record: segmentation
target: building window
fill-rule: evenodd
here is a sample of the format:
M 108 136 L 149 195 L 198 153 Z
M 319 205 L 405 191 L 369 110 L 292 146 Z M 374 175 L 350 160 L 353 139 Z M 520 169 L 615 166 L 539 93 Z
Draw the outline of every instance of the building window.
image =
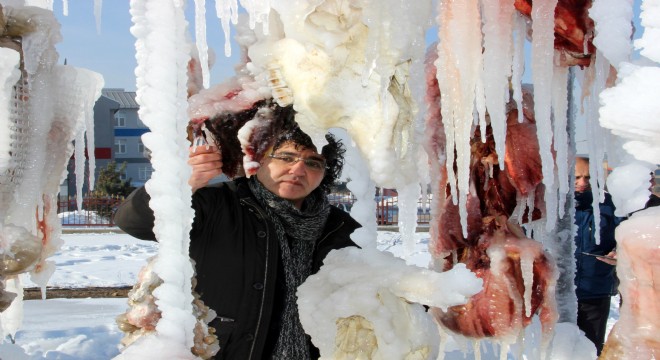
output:
M 151 176 L 153 170 L 151 166 L 145 166 L 139 168 L 139 175 L 138 173 L 139 180 L 149 180 Z
M 127 180 L 127 176 L 125 172 L 121 172 L 119 175 L 119 177 L 121 181 L 125 181 Z
M 124 139 L 115 139 L 115 154 L 125 154 L 126 152 L 126 140 Z
M 140 139 L 138 142 L 138 153 L 143 154 L 144 154 L 145 148 L 145 147 L 142 141 Z
M 115 114 L 115 118 L 114 116 L 115 122 L 115 127 L 125 127 L 126 125 L 126 123 L 125 118 L 123 114 Z

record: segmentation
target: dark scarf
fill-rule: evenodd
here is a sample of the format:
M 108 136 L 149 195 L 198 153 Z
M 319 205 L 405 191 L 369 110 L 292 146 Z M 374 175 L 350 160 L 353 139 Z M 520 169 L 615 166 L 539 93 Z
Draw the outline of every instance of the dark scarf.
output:
M 577 210 L 585 211 L 592 210 L 593 199 L 593 195 L 591 190 L 587 190 L 583 192 L 575 192 L 574 194 L 576 203 L 575 204 Z
M 296 291 L 311 273 L 312 265 L 312 258 L 315 245 L 321 235 L 330 211 L 330 207 L 326 197 L 320 189 L 316 189 L 304 199 L 302 209 L 298 210 L 290 201 L 280 198 L 268 190 L 253 175 L 248 182 L 251 191 L 265 210 L 275 226 L 281 253 L 285 275 L 286 292 L 284 309 L 281 321 L 282 325 L 272 358 L 293 360 L 310 358 L 310 351 L 305 333 L 299 319 Z

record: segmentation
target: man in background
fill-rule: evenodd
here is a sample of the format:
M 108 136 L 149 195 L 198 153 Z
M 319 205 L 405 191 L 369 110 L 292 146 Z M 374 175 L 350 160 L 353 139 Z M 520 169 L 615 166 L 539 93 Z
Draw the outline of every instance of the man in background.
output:
M 600 256 L 616 257 L 615 252 L 616 245 L 615 230 L 621 220 L 614 215 L 615 208 L 610 195 L 605 192 L 605 201 L 599 204 L 600 214 L 600 243 L 596 244 L 594 232 L 595 222 L 592 205 L 594 196 L 589 183 L 589 162 L 587 158 L 577 157 L 575 167 L 575 200 L 576 207 L 575 222 L 577 226 L 577 233 L 575 238 L 576 250 L 576 274 L 575 281 L 578 304 L 578 311 L 577 322 L 578 326 L 595 345 L 599 356 L 604 344 L 607 321 L 609 314 L 611 297 L 617 293 L 617 287 L 618 283 L 615 271 L 615 261 Z
M 660 206 L 660 197 L 654 194 L 655 181 L 655 177 L 653 172 L 651 172 L 650 175 L 651 176 L 649 189 L 651 193 L 647 202 L 645 205 L 644 209 L 651 207 Z

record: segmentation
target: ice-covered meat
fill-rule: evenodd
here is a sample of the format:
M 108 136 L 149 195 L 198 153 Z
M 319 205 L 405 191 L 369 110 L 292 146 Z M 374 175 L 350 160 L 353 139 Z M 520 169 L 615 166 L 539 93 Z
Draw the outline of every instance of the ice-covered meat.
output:
M 257 36 L 257 41 L 249 50 L 251 67 L 256 77 L 277 81 L 272 87 L 274 97 L 287 102 L 292 100 L 297 113 L 296 121 L 318 146 L 324 145 L 325 133 L 332 128 L 345 128 L 369 164 L 369 171 L 373 179 L 382 186 L 390 187 L 414 181 L 413 154 L 409 147 L 413 134 L 414 103 L 408 83 L 412 61 L 411 54 L 417 52 L 423 54 L 424 44 L 406 40 L 402 34 L 424 35 L 426 19 L 430 13 L 430 3 L 422 2 L 413 6 L 405 2 L 388 0 L 379 2 L 324 0 L 326 1 L 300 2 L 293 6 L 283 3 L 273 3 L 274 10 L 269 19 L 271 30 L 268 36 Z M 378 35 L 387 32 L 388 36 Z
M 525 196 L 527 196 L 535 191 L 536 187 L 542 182 L 541 162 L 541 158 L 539 154 L 539 145 L 537 140 L 536 129 L 533 113 L 533 95 L 528 86 L 523 89 L 523 121 L 519 122 L 518 110 L 515 106 L 514 102 L 510 102 L 507 111 L 507 146 L 505 152 L 505 171 L 512 184 L 518 192 Z
M 658 264 L 660 264 L 660 208 L 655 207 L 635 213 L 631 218 L 623 222 L 616 228 L 617 250 L 617 275 L 621 281 L 619 288 L 622 298 L 619 321 L 615 325 L 607 340 L 600 358 L 605 359 L 655 359 L 660 358 L 660 339 L 658 335 L 660 331 L 660 273 Z
M 129 309 L 123 314 L 119 315 L 116 319 L 118 326 L 125 334 L 120 342 L 126 348 L 141 337 L 150 333 L 155 333 L 157 324 L 161 317 L 161 312 L 156 303 L 157 299 L 152 292 L 163 283 L 153 269 L 158 257 L 153 257 L 148 260 L 148 264 L 140 271 L 137 282 L 129 292 L 128 297 Z M 209 359 L 219 351 L 219 345 L 214 328 L 208 326 L 209 322 L 215 318 L 216 314 L 201 301 L 198 294 L 193 291 L 193 312 L 197 321 L 194 328 L 194 344 L 191 350 L 193 354 L 203 359 Z M 193 278 L 193 288 L 195 283 Z
M 515 236 L 504 228 L 481 236 L 476 246 L 466 247 L 458 251 L 458 262 L 463 263 L 484 281 L 484 290 L 470 298 L 467 304 L 450 307 L 445 311 L 438 308 L 433 308 L 433 314 L 444 326 L 453 331 L 469 337 L 478 338 L 484 337 L 515 338 L 531 321 L 532 316 L 538 313 L 546 334 L 550 334 L 557 319 L 554 303 L 554 284 L 557 276 L 553 262 L 544 252 L 540 243 L 533 240 Z M 529 274 L 532 278 L 526 279 Z
M 473 296 L 467 304 L 453 307 L 445 310 L 435 307 L 432 311 L 439 323 L 450 330 L 472 338 L 494 337 L 513 342 L 535 314 L 539 314 L 544 330 L 546 345 L 558 316 L 554 296 L 557 273 L 554 261 L 543 249 L 541 244 L 526 237 L 518 224 L 540 219 L 544 214 L 542 175 L 531 91 L 523 87 L 522 122 L 519 122 L 518 107 L 512 100 L 507 105 L 507 144 L 504 159 L 506 165 L 503 171 L 500 167 L 491 126 L 487 125 L 482 137 L 482 129 L 476 127 L 471 131 L 469 166 L 469 191 L 467 195 L 467 236 L 464 236 L 459 219 L 459 206 L 453 202 L 445 172 L 449 167 L 445 167 L 447 147 L 443 133 L 444 124 L 439 107 L 441 95 L 432 79 L 435 70 L 431 56 L 427 61 L 427 91 L 426 99 L 429 109 L 426 120 L 427 132 L 426 148 L 431 160 L 431 173 L 435 180 L 433 190 L 434 208 L 431 229 L 430 250 L 437 270 L 445 272 L 461 262 L 484 281 L 484 290 Z
M 595 48 L 592 42 L 594 29 L 594 23 L 588 14 L 588 10 L 591 6 L 592 0 L 559 0 L 555 9 L 555 35 L 554 46 L 561 54 L 560 60 L 563 66 L 577 65 L 582 66 L 589 66 L 591 62 L 591 55 L 595 53 Z M 515 6 L 518 11 L 530 18 L 533 10 L 533 0 L 515 0 Z
M 9 135 L 3 139 L 0 172 L 0 256 L 0 279 L 29 272 L 33 281 L 45 290 L 47 281 L 54 270 L 54 262 L 46 260 L 57 251 L 62 243 L 60 237 L 61 225 L 56 213 L 56 198 L 63 175 L 73 151 L 73 138 L 80 139 L 76 143 L 80 150 L 78 172 L 83 173 L 84 161 L 82 157 L 85 138 L 82 134 L 87 130 L 89 146 L 93 146 L 93 130 L 89 126 L 95 100 L 100 96 L 103 80 L 99 74 L 69 66 L 56 65 L 57 55 L 54 45 L 59 39 L 59 25 L 50 11 L 36 7 L 3 6 L 1 14 L 3 26 L 0 30 L 0 46 L 3 50 L 18 53 L 13 69 L 4 69 L 3 76 L 16 72 L 16 77 L 8 76 L 2 87 L 3 110 L 0 133 Z M 94 159 L 90 152 L 90 174 L 94 173 L 93 163 Z M 93 187 L 93 176 L 90 175 L 89 187 Z M 15 284 L 20 292 L 20 280 Z M 20 306 L 14 306 L 15 311 L 19 312 Z
M 10 225 L 4 225 L 0 234 L 0 247 L 2 250 L 0 253 L 0 276 L 16 275 L 31 270 L 40 258 L 41 252 L 41 240 L 36 236 L 22 227 Z
M 421 304 L 445 308 L 464 303 L 469 297 L 481 290 L 482 282 L 461 264 L 450 271 L 441 273 L 411 265 L 387 252 L 382 252 L 376 249 L 359 249 L 350 247 L 331 252 L 324 260 L 324 265 L 318 273 L 308 278 L 298 289 L 298 304 L 301 323 L 318 348 L 322 359 L 428 359 L 437 341 L 437 326 Z

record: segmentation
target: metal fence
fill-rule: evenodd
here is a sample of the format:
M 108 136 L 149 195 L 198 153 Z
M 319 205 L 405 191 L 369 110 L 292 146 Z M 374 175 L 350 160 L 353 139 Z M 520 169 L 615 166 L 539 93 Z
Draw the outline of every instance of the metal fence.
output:
M 376 196 L 374 200 L 376 204 L 376 215 L 378 225 L 394 225 L 398 224 L 399 211 L 398 202 L 398 196 Z M 345 211 L 350 213 L 351 210 L 356 199 L 351 193 L 342 193 L 344 194 L 333 193 L 328 196 L 331 204 L 336 206 Z M 430 207 L 429 200 L 419 199 L 417 203 L 417 224 L 428 224 L 430 221 Z
M 123 201 L 123 197 L 113 196 L 97 196 L 89 194 L 83 198 L 82 209 L 79 211 L 77 207 L 77 201 L 75 197 L 59 197 L 58 202 L 58 215 L 61 220 L 62 226 L 89 227 L 114 227 L 114 214 L 119 204 Z M 378 225 L 397 225 L 399 215 L 398 196 L 378 196 L 373 199 L 376 203 L 376 215 Z M 333 193 L 328 196 L 330 203 L 345 211 L 350 213 L 356 198 L 350 193 Z M 426 224 L 430 222 L 430 214 L 428 202 L 420 199 L 417 205 L 417 212 L 418 224 Z
M 123 201 L 123 197 L 115 196 L 97 196 L 89 194 L 83 197 L 82 210 L 78 210 L 78 203 L 76 197 L 59 196 L 58 201 L 58 208 L 57 212 L 63 226 L 90 227 L 114 227 L 114 214 L 119 204 Z

